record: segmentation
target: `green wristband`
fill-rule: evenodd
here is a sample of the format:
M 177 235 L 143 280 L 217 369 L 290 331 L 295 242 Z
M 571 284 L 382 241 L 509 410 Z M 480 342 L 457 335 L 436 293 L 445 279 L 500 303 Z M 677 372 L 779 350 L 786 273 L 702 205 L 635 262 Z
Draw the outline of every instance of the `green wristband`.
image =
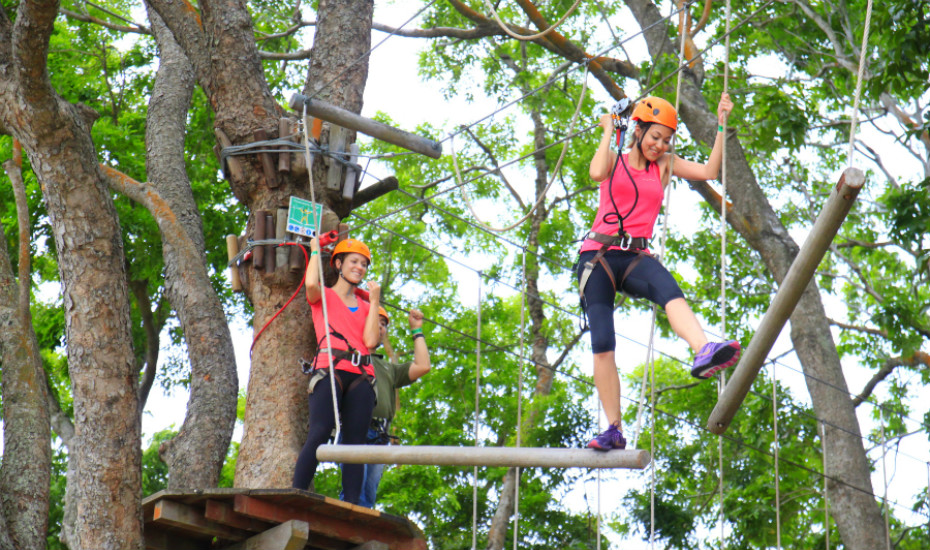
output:
M 410 330 L 411 334 L 414 335 L 422 334 L 422 328 L 415 328 Z
M 320 252 L 315 250 L 310 252 L 310 256 L 313 256 L 319 254 L 319 253 Z
M 724 131 L 724 127 L 722 125 L 718 125 L 718 132 L 722 132 Z

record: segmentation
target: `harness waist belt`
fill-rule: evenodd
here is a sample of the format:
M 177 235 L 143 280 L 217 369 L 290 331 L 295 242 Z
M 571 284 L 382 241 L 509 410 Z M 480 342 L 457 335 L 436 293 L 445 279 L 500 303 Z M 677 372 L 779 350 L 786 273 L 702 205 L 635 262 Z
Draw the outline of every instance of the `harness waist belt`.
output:
M 619 235 L 609 235 L 593 231 L 590 231 L 585 237 L 600 244 L 608 246 L 618 246 L 623 250 L 633 249 L 644 250 L 648 248 L 649 242 L 647 238 L 643 237 L 632 237 L 628 235 L 621 236 Z
M 324 353 L 331 356 L 335 362 L 342 360 L 349 360 L 353 366 L 366 366 L 371 364 L 371 356 L 367 354 L 363 354 L 357 350 L 350 351 L 348 350 L 325 348 L 320 348 L 317 353 L 319 355 Z

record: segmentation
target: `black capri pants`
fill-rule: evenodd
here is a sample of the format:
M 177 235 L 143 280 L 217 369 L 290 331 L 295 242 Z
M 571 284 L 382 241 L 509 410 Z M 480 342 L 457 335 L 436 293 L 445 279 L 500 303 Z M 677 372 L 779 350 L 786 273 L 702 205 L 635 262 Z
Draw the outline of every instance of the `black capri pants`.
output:
M 313 391 L 308 397 L 310 420 L 307 439 L 299 454 L 295 469 L 292 487 L 307 490 L 315 475 L 318 464 L 316 456 L 317 448 L 328 440 L 335 425 L 335 419 L 331 383 L 328 377 L 319 381 Z M 341 433 L 343 443 L 353 445 L 361 445 L 365 444 L 375 402 L 375 394 L 372 386 L 366 379 L 353 385 L 354 381 L 363 375 L 336 369 L 336 398 L 342 422 Z M 358 505 L 362 486 L 365 464 L 345 464 L 342 470 L 342 484 L 345 501 Z
M 685 297 L 676 280 L 662 264 L 652 256 L 644 256 L 627 276 L 622 289 L 616 289 L 601 263 L 597 262 L 587 281 L 584 291 L 583 306 L 587 315 L 590 328 L 592 350 L 595 354 L 616 350 L 616 339 L 613 315 L 616 291 L 621 290 L 635 298 L 645 298 L 664 308 L 670 300 Z M 608 250 L 604 255 L 604 259 L 611 269 L 616 284 L 620 284 L 627 267 L 640 255 L 632 251 Z M 579 281 L 587 262 L 592 260 L 598 251 L 592 250 L 581 253 L 577 267 L 576 275 Z

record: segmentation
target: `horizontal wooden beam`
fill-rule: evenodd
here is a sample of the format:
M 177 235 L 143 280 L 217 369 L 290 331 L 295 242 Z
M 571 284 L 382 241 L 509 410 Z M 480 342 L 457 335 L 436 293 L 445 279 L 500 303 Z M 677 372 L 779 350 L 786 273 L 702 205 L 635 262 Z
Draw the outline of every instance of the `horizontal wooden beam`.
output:
M 291 98 L 289 105 L 294 111 L 302 112 L 305 107 L 308 115 L 356 131 L 360 132 L 380 140 L 435 159 L 441 158 L 442 150 L 441 143 L 401 130 L 362 116 L 342 108 L 321 100 L 309 98 L 300 94 L 294 94 Z
M 353 197 L 352 208 L 353 210 L 373 200 L 390 192 L 398 189 L 399 183 L 396 177 L 392 175 L 362 189 Z
M 201 510 L 172 500 L 159 500 L 154 507 L 151 522 L 157 525 L 174 527 L 190 533 L 194 533 L 206 537 L 218 537 L 223 539 L 238 540 L 244 538 L 242 532 L 205 518 Z
M 317 460 L 345 463 L 400 464 L 456 466 L 571 468 L 613 468 L 644 469 L 651 460 L 649 453 L 643 450 L 615 450 L 607 452 L 600 452 L 588 449 L 511 447 L 406 446 L 370 445 L 322 445 L 317 450 Z
M 263 532 L 238 543 L 225 547 L 225 550 L 303 550 L 308 542 L 309 528 L 306 522 L 295 520 L 289 520 Z
M 706 429 L 720 435 L 726 431 L 750 389 L 774 343 L 791 315 L 851 208 L 865 181 L 864 173 L 852 166 L 845 171 L 829 197 L 802 247 L 794 260 L 749 344 L 743 353 L 739 363 L 733 371 L 708 420 Z

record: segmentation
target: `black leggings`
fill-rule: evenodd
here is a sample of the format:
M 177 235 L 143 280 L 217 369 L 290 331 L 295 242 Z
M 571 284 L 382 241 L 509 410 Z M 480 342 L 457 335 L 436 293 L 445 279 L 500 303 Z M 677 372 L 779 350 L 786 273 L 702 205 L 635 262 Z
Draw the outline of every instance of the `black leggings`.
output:
M 313 391 L 308 397 L 310 418 L 307 440 L 302 448 L 297 460 L 292 484 L 293 488 L 308 489 L 314 477 L 318 464 L 316 454 L 317 448 L 328 440 L 335 426 L 335 422 L 330 381 L 328 377 L 319 381 Z M 342 426 L 341 435 L 344 444 L 365 444 L 375 400 L 374 389 L 367 380 L 361 380 L 350 390 L 351 383 L 363 375 L 340 370 L 335 370 L 337 399 Z M 362 487 L 364 468 L 364 464 L 344 464 L 342 471 L 342 481 L 344 500 L 354 504 L 358 503 Z
M 584 290 L 584 304 L 590 328 L 592 350 L 594 354 L 616 350 L 616 339 L 613 314 L 616 291 L 608 275 L 598 261 L 590 275 Z M 636 298 L 645 298 L 664 308 L 670 300 L 685 297 L 675 279 L 661 263 L 651 256 L 644 256 L 629 274 L 623 284 L 623 291 Z M 614 250 L 608 250 L 603 257 L 611 269 L 615 282 L 619 284 L 628 266 L 639 255 L 634 252 Z M 594 258 L 596 251 L 581 252 L 576 274 L 579 279 L 584 270 L 584 264 Z

